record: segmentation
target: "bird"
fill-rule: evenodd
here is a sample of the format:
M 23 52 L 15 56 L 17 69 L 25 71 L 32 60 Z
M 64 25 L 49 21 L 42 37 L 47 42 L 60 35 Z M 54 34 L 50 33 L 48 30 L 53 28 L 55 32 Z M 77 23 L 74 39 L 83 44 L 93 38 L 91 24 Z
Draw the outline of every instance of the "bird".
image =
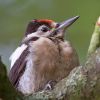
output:
M 69 41 L 64 39 L 64 37 L 66 33 L 66 29 L 76 21 L 79 17 L 80 16 L 74 16 L 76 17 L 69 18 L 69 19 L 62 22 L 56 22 L 52 20 L 48 19 L 35 19 L 31 20 L 28 24 L 25 32 L 21 42 L 17 49 L 11 54 L 10 58 L 10 62 L 11 62 L 9 74 L 8 76 L 11 83 L 17 91 L 21 92 L 22 94 L 27 95 L 41 91 L 45 89 L 52 89 L 53 86 L 52 85 L 53 81 L 55 84 L 57 83 L 64 78 L 68 76 L 72 69 L 80 65 L 78 55 L 75 49 Z

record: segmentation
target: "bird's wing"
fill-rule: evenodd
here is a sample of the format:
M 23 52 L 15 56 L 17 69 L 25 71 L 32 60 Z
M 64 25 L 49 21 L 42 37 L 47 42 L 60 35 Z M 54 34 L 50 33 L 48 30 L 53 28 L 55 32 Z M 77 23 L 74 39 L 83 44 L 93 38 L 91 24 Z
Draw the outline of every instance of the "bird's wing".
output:
M 14 85 L 16 87 L 18 83 L 18 81 L 23 72 L 24 72 L 26 64 L 26 56 L 28 55 L 29 51 L 28 50 L 28 46 L 24 44 L 22 45 L 16 49 L 14 53 L 12 54 L 10 58 L 11 62 L 11 68 L 9 74 L 9 78 L 13 86 Z
M 9 78 L 13 86 L 14 85 L 16 87 L 19 81 L 20 76 L 22 75 L 24 71 L 26 66 L 26 61 L 27 63 L 26 58 L 28 56 L 29 52 L 28 48 L 29 50 L 28 45 L 31 40 L 32 42 L 38 40 L 39 38 L 39 37 L 32 35 L 30 37 L 26 37 L 24 41 L 22 41 L 21 47 L 20 45 L 10 57 L 11 63 L 11 65 L 9 74 Z

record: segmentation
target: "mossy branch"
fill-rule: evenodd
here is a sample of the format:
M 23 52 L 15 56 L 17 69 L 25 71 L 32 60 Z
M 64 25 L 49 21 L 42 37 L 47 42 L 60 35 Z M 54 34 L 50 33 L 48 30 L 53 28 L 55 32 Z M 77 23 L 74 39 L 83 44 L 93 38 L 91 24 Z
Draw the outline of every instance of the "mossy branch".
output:
M 2 63 L 1 58 L 0 56 L 0 100 L 3 100 L 1 99 L 6 100 L 18 100 L 18 98 L 21 98 L 20 93 L 19 95 L 15 89 L 14 89 L 9 80 L 7 76 L 6 66 Z
M 100 17 L 99 17 L 95 25 L 95 28 L 91 39 L 90 44 L 88 51 L 88 55 L 92 54 L 99 46 L 100 48 Z

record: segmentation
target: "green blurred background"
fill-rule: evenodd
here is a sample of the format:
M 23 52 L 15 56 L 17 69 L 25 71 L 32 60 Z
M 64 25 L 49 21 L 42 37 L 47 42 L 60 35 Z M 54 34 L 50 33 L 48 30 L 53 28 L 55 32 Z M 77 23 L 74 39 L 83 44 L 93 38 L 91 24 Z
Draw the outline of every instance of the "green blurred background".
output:
M 78 54 L 80 58 L 81 63 L 83 63 L 85 60 L 86 55 L 92 33 L 94 28 L 95 22 L 100 14 L 100 0 L 0 0 L 0 54 L 2 57 L 3 58 L 3 62 L 7 65 L 9 65 L 9 57 L 10 55 L 18 45 L 20 42 L 23 36 L 26 27 L 28 22 L 33 19 L 45 18 L 52 19 L 58 22 L 63 21 L 71 17 L 78 15 L 80 15 L 80 18 L 69 28 L 67 33 L 66 38 L 71 41 L 74 46 L 77 50 Z

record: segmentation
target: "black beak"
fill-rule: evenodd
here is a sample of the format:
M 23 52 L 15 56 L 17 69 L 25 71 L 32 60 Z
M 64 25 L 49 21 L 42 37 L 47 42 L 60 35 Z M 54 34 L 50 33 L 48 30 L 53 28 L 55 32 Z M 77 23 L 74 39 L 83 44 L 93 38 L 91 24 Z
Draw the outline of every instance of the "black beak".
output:
M 79 17 L 80 16 L 76 16 L 74 17 L 69 19 L 63 22 L 59 23 L 58 22 L 58 27 L 52 30 L 51 31 L 50 35 L 48 36 L 53 36 L 57 33 L 60 35 L 58 36 L 63 36 L 64 34 L 65 29 L 67 28 L 75 22 Z
M 56 29 L 56 31 L 62 29 L 64 30 L 74 23 L 79 17 L 80 16 L 76 16 L 74 17 L 69 19 L 63 22 L 59 23 L 59 25 Z

